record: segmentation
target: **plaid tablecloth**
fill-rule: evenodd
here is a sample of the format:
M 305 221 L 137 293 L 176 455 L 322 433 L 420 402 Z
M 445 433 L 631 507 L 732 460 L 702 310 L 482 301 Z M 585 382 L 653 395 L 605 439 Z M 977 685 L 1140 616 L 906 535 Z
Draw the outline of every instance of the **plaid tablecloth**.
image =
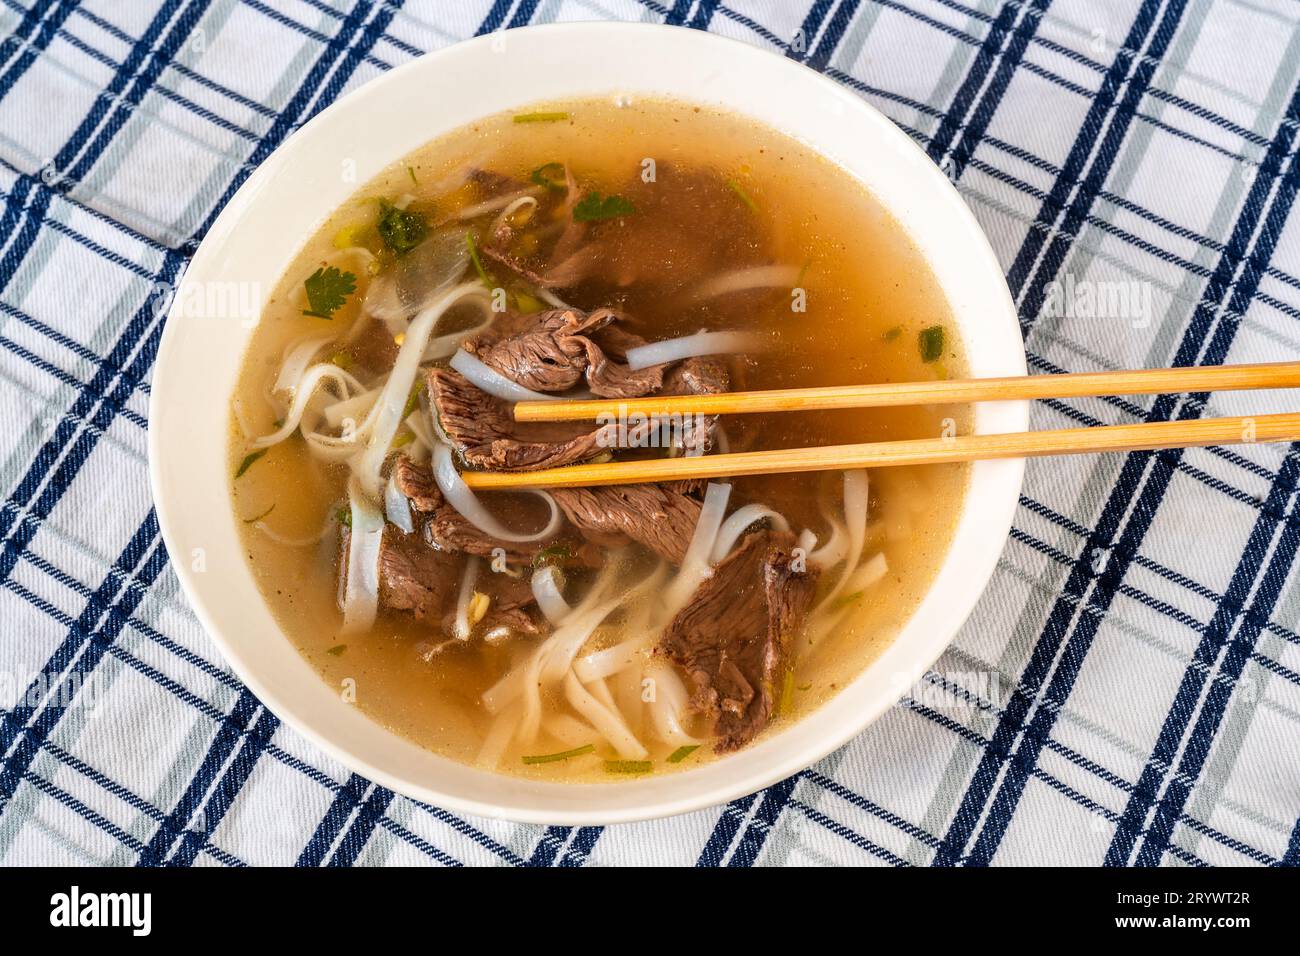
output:
M 607 828 L 541 828 L 467 818 L 401 797 L 349 772 L 288 729 L 232 676 L 179 593 L 151 506 L 145 460 L 149 379 L 162 325 L 158 303 L 223 203 L 285 136 L 340 94 L 415 56 L 477 33 L 563 19 L 626 18 L 715 31 L 797 59 L 847 85 L 894 119 L 944 166 L 992 239 L 1019 306 L 1035 372 L 1294 359 L 1300 334 L 1300 215 L 1291 210 L 1300 180 L 1300 6 L 1289 0 L 815 0 L 675 0 L 0 0 L 0 408 L 4 505 L 0 523 L 0 861 L 6 864 L 509 864 L 513 865 L 752 864 L 1294 864 L 1300 861 L 1300 526 L 1296 448 L 1264 445 L 1034 462 L 997 575 L 973 618 L 933 671 L 872 728 L 821 764 L 753 797 L 677 819 Z M 1034 407 L 1036 428 L 1284 410 L 1290 394 L 1050 401 Z

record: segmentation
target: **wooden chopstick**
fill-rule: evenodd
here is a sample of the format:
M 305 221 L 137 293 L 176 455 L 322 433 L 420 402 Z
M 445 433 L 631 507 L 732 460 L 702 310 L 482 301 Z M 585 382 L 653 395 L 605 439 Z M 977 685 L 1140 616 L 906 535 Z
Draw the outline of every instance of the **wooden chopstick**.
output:
M 1300 441 L 1300 413 L 1277 414 L 1034 431 L 1022 433 L 975 435 L 685 457 L 577 465 L 529 472 L 461 472 L 466 484 L 475 489 L 549 488 L 641 483 L 685 479 L 849 469 L 1111 451 L 1128 451 L 1215 445 Z
M 840 386 L 676 396 L 658 396 L 621 400 L 566 400 L 519 402 L 513 407 L 516 421 L 594 420 L 602 416 L 754 413 L 1013 400 L 1300 387 L 1300 361 L 1246 365 L 1204 366 L 1092 373 L 1069 373 L 981 379 Z

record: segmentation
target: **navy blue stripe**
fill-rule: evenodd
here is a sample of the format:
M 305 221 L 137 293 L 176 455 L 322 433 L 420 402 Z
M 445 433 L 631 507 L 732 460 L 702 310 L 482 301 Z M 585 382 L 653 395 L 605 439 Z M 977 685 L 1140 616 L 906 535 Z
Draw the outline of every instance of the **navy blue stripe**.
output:
M 573 828 L 562 826 L 549 826 L 540 836 L 526 865 L 530 867 L 551 867 L 560 851 L 573 832 Z
M 318 96 L 315 107 L 311 111 L 311 117 L 332 103 L 343 90 L 367 52 L 375 45 L 386 29 L 397 12 L 398 6 L 402 0 L 390 0 L 390 4 L 381 5 L 378 12 L 362 30 L 360 39 L 355 46 L 351 47 Z
M 581 867 L 589 857 L 600 837 L 604 831 L 604 827 L 581 827 L 574 836 L 558 866 L 566 868 Z
M 949 176 L 959 178 L 984 137 L 998 107 L 1023 59 L 1027 46 L 1035 34 L 1043 14 L 1051 0 L 1034 0 L 1014 28 L 1010 41 L 1002 54 L 993 78 L 970 117 L 950 158 Z M 1016 6 L 1024 6 L 1018 0 L 1014 0 Z
M 1171 765 L 1209 674 L 1221 652 L 1227 651 L 1215 679 L 1211 681 L 1201 710 L 1174 775 L 1160 801 L 1136 859 L 1137 866 L 1158 866 L 1200 773 L 1245 663 L 1251 656 L 1259 636 L 1258 616 L 1270 616 L 1293 564 L 1300 541 L 1300 530 L 1294 523 L 1284 528 L 1252 603 L 1255 613 L 1249 620 L 1241 621 L 1246 597 L 1258 577 L 1268 548 L 1277 532 L 1278 522 L 1259 516 L 1225 596 L 1185 672 L 1150 759 L 1135 790 L 1144 800 L 1165 772 L 1155 769 L 1159 760 L 1161 768 Z M 1295 495 L 1300 472 L 1296 446 L 1292 446 L 1268 498 L 1282 509 Z M 1236 634 L 1228 639 L 1239 622 Z
M 376 784 L 362 803 L 357 814 L 348 830 L 344 835 L 329 862 L 330 867 L 351 867 L 368 842 L 378 821 L 383 817 L 394 796 L 393 791 Z
M 501 27 L 513 4 L 514 0 L 494 0 L 493 4 L 485 18 L 475 32 L 475 36 L 481 36 L 492 32 Z
M 749 821 L 728 863 L 727 867 L 749 867 L 754 865 L 779 817 L 789 803 L 800 775 L 796 774 L 762 791 L 760 805 Z
M 695 13 L 689 24 L 690 29 L 707 30 L 714 14 L 719 5 L 719 0 L 700 0 Z
M 39 56 L 48 46 L 62 25 L 77 5 L 77 0 L 59 0 L 56 8 L 46 16 L 49 9 L 48 4 L 29 21 L 26 17 L 20 23 L 17 31 L 13 35 L 23 49 L 9 64 L 0 78 L 0 100 L 4 99 Z M 34 37 L 29 37 L 37 18 L 41 18 Z M 8 53 L 8 44 L 4 50 Z
M 664 22 L 667 25 L 683 25 L 693 3 L 693 0 L 675 0 L 673 6 L 665 17 Z
M 1058 179 L 1050 191 L 1051 204 L 1045 203 L 1030 228 L 1008 274 L 1008 282 L 1018 299 L 1057 217 L 1056 210 L 1063 208 L 1074 182 L 1080 179 L 1128 73 L 1133 54 L 1127 51 L 1142 49 L 1155 21 L 1163 0 L 1145 0 L 1127 36 L 1124 49 L 1118 51 L 1089 109 L 1063 166 L 1064 180 Z M 1145 66 L 1148 79 L 1155 65 L 1144 57 L 1135 70 L 1131 83 L 1136 83 Z M 1165 22 L 1177 23 L 1182 11 L 1181 2 L 1175 2 L 1166 13 Z M 1107 173 L 1115 156 L 1104 151 L 1094 164 Z M 1070 208 L 1087 210 L 1095 194 L 1095 189 L 1085 204 L 1075 201 Z M 1022 322 L 1034 320 L 1035 313 L 1022 310 Z M 1122 121 L 1117 110 L 1115 123 Z M 1126 102 L 1132 98 L 1130 89 Z
M 1130 455 L 1081 561 L 1077 564 L 1034 652 L 1037 657 L 1042 644 L 1049 644 L 1052 659 L 1073 615 L 1073 603 L 1082 596 L 1092 572 L 1087 567 L 1094 548 L 1105 548 L 1121 518 L 1136 498 L 1132 516 L 1089 598 L 1088 607 L 1103 611 L 1109 607 L 1151 524 L 1182 451 Z M 1251 256 L 1257 267 L 1244 270 L 1233 288 L 1232 277 L 1245 257 L 1246 247 L 1264 215 L 1263 202 L 1294 137 L 1294 125 L 1300 112 L 1300 91 L 1296 92 L 1264 162 L 1266 173 L 1257 180 L 1240 213 L 1227 249 L 1190 323 L 1173 365 L 1185 365 L 1200 359 L 1207 364 L 1221 363 L 1232 337 L 1216 337 L 1217 349 L 1200 354 L 1225 296 L 1230 292 L 1229 311 L 1242 309 L 1251 296 L 1276 239 L 1267 229 L 1261 231 L 1259 243 Z M 1067 698 L 1101 620 L 1101 613 L 1081 614 L 1044 698 L 1055 705 L 1039 707 L 1032 724 L 1048 735 L 1061 705 Z M 1042 746 L 1027 740 L 1016 753 L 972 857 L 972 862 L 988 862 L 1000 841 L 1025 783 L 1025 767 L 1036 761 Z M 1108 861 L 1127 858 L 1134 839 L 1133 819 L 1146 793 L 1140 785 L 1129 799 L 1134 812 L 1124 814 L 1107 856 Z M 1296 187 L 1296 165 L 1293 161 L 1265 221 L 1276 221 L 1289 213 Z M 1165 396 L 1157 400 L 1147 420 L 1166 420 L 1173 414 L 1178 400 Z M 1195 418 L 1207 397 L 1202 393 L 1181 408 L 1178 418 Z M 1154 460 L 1150 475 L 1142 482 L 1147 462 Z
M 1138 63 L 1087 175 L 1077 190 L 1058 231 L 1053 234 L 1033 282 L 1021 297 L 1022 324 L 1032 324 L 1042 306 L 1049 285 L 1055 278 L 1073 242 L 1073 237 L 1090 210 L 1106 181 L 1113 164 L 1118 157 L 1132 120 L 1150 84 L 1158 63 L 1163 57 L 1180 21 L 1184 8 L 1183 0 L 1173 0 L 1167 8 L 1146 55 Z M 1046 237 L 1049 233 L 1041 232 L 1039 237 Z M 1086 147 L 1079 150 L 1086 153 Z
M 1074 612 L 1075 604 L 1094 576 L 1087 560 L 1079 562 L 1067 583 L 1065 594 L 1057 601 L 1019 682 L 1029 692 L 1014 695 L 993 734 L 994 745 L 985 750 L 945 835 L 944 845 L 934 858 L 935 865 L 948 866 L 957 863 L 982 814 L 1004 762 L 1002 755 L 1009 751 L 1032 706 L 1034 696 L 1047 679 Z M 1101 516 L 1084 555 L 1091 555 L 1092 547 L 1112 541 L 1150 456 L 1140 454 L 1127 457 L 1118 484 Z M 1105 114 L 1102 104 L 1112 103 L 1128 62 L 1118 57 L 1103 84 L 1103 91 L 1094 104 L 1067 161 L 1066 168 L 1075 167 L 1071 175 L 1078 176 Z M 1127 47 L 1141 49 L 1154 24 L 1161 0 L 1145 0 L 1128 35 Z M 1040 230 L 1031 227 L 1016 261 L 1033 260 L 1026 247 L 1039 244 Z M 1119 564 L 1113 556 L 1103 575 L 1114 575 Z M 1173 7 L 1170 11 L 1175 21 L 1182 8 Z M 1053 188 L 1054 195 L 1061 189 L 1059 182 Z M 1109 593 L 1120 583 L 1113 580 Z
M 939 163 L 951 147 L 990 71 L 1022 5 L 1018 0 L 1007 0 L 978 47 L 976 54 L 946 113 L 927 150 L 932 161 Z
M 1298 819 L 1292 831 L 1286 852 L 1279 863 L 1279 865 L 1289 867 L 1300 867 L 1300 819 Z
M 334 37 L 330 39 L 290 101 L 258 143 L 243 166 L 238 170 L 224 192 L 189 241 L 194 245 L 200 240 L 225 205 L 248 177 L 252 169 L 260 165 L 294 128 L 299 117 L 303 115 L 315 97 L 316 92 L 326 80 L 335 63 L 348 47 L 372 7 L 367 0 L 358 0 L 357 4 L 342 23 Z M 364 55 L 364 49 L 352 62 Z
M 192 811 L 184 820 L 185 827 L 180 844 L 167 862 L 169 866 L 192 866 L 194 861 L 239 795 L 280 724 L 279 718 L 264 707 L 255 724 L 244 736 L 243 742 L 210 795 L 202 805 L 202 821 L 200 826 L 194 827 Z M 166 860 L 166 849 L 161 855 Z
M 18 24 L 11 33 L 0 42 L 0 65 L 8 65 L 12 56 L 22 48 L 26 39 L 37 27 L 55 3 L 55 0 L 36 0 L 29 9 L 18 6 L 12 7 L 22 14 Z
M 514 15 L 511 19 L 509 24 L 509 28 L 515 28 L 527 25 L 531 20 L 538 6 L 539 0 L 522 0 Z
M 859 6 L 859 0 L 842 0 L 816 47 L 806 61 L 807 65 L 814 69 L 821 71 L 825 69 L 847 30 Z
M 761 797 L 754 795 L 734 800 L 724 807 L 696 863 L 697 867 L 719 867 L 738 832 L 741 824 L 749 809 Z
M 42 689 L 62 688 L 74 679 L 81 688 L 106 651 L 120 633 L 123 623 L 135 610 L 166 563 L 166 550 L 157 545 L 159 531 L 152 508 L 48 662 L 26 691 L 23 701 L 38 700 Z M 62 692 L 51 692 L 41 710 L 25 702 L 5 715 L 0 724 L 0 753 L 6 754 L 0 774 L 0 812 L 4 812 L 42 745 L 68 708 Z
M 319 867 L 364 793 L 371 785 L 367 779 L 354 773 L 336 793 L 334 798 L 296 862 L 295 867 Z
M 203 803 L 205 795 L 242 738 L 252 725 L 254 716 L 262 709 L 260 702 L 245 688 L 239 694 L 231 713 L 231 720 L 218 723 L 213 740 L 199 766 L 193 774 L 186 788 L 168 816 L 166 826 L 160 826 L 137 859 L 137 866 L 158 866 L 165 862 L 178 833 L 184 831 L 190 820 Z
M 63 183 L 74 183 L 82 179 L 131 112 L 118 103 L 121 98 L 137 104 L 162 68 L 151 60 L 154 45 L 182 5 L 183 0 L 167 0 L 154 16 L 141 39 L 131 49 L 111 80 L 96 98 L 72 135 L 54 157 L 53 164 Z M 188 28 L 183 31 L 172 30 L 166 38 L 174 51 L 188 34 Z M 107 116 L 111 122 L 101 135 L 96 135 Z M 147 61 L 149 70 L 140 70 Z M 131 89 L 127 95 L 122 94 L 130 85 Z M 92 136 L 97 136 L 88 150 Z M 131 101 L 131 96 L 138 93 L 138 97 Z
M 797 35 L 802 41 L 803 50 L 794 48 L 794 37 L 786 46 L 786 56 L 801 61 L 806 57 L 807 51 L 814 41 L 822 23 L 833 4 L 836 0 L 816 0 L 809 10 L 802 23 Z

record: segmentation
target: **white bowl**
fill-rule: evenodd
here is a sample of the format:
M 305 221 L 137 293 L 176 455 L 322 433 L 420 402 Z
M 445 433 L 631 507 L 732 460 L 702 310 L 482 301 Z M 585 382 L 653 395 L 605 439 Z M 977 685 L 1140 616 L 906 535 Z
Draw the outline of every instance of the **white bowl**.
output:
M 465 42 L 391 70 L 325 110 L 289 139 L 253 173 L 220 215 L 193 258 L 167 324 L 154 376 L 150 412 L 150 471 L 158 517 L 176 572 L 200 619 L 239 676 L 278 716 L 360 774 L 404 794 L 465 813 L 550 824 L 607 824 L 681 813 L 743 796 L 799 771 L 850 739 L 884 711 L 943 651 L 976 603 L 1003 548 L 1022 483 L 1022 461 L 976 464 L 951 548 L 931 589 L 894 643 L 859 677 L 806 718 L 734 754 L 683 772 L 613 784 L 566 784 L 532 781 L 484 771 L 431 754 L 382 727 L 339 698 L 284 637 L 263 600 L 242 555 L 228 486 L 227 433 L 230 400 L 252 324 L 198 303 L 192 291 L 270 294 L 300 245 L 361 184 L 419 145 L 481 117 L 544 100 L 638 93 L 699 102 L 751 117 L 800 140 L 853 174 L 893 213 L 929 261 L 950 303 L 974 376 L 1024 375 L 1026 371 L 1017 317 L 998 263 L 977 223 L 943 174 L 895 124 L 838 84 L 788 59 L 733 41 L 687 29 L 619 23 L 577 23 L 524 28 Z M 1023 403 L 979 405 L 974 428 L 986 433 L 1024 431 L 1029 415 Z M 353 183 L 340 176 L 341 156 L 356 163 Z

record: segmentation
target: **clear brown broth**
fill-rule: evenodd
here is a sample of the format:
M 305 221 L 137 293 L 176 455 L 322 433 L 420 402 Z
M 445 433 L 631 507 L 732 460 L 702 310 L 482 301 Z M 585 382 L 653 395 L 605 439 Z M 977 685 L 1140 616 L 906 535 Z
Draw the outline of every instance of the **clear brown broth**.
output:
M 273 430 L 275 414 L 262 397 L 275 376 L 286 344 L 322 330 L 343 332 L 357 317 L 360 293 L 328 323 L 302 315 L 304 278 L 325 262 L 358 271 L 361 294 L 369 277 L 333 248 L 341 229 L 362 237 L 375 219 L 376 199 L 415 196 L 415 207 L 444 213 L 475 200 L 472 190 L 439 188 L 470 166 L 524 178 L 543 163 L 565 162 L 584 185 L 632 198 L 643 221 L 610 239 L 611 275 L 623 267 L 654 278 L 625 287 L 592 282 L 564 292 L 565 301 L 586 309 L 615 304 L 635 317 L 640 333 L 652 340 L 717 328 L 752 328 L 773 334 L 780 346 L 744 364 L 737 387 L 755 389 L 931 379 L 962 375 L 966 362 L 944 298 L 930 270 L 897 222 L 850 176 L 792 139 L 746 120 L 681 103 L 582 101 L 529 108 L 570 114 L 561 122 L 515 123 L 510 115 L 489 118 L 422 147 L 367 184 L 308 240 L 277 288 L 253 336 L 238 389 L 239 413 L 256 434 Z M 425 661 L 421 656 L 438 624 L 383 612 L 371 634 L 339 636 L 334 534 L 314 548 L 282 546 L 248 523 L 240 526 L 249 563 L 283 631 L 325 680 L 369 716 L 421 745 L 457 760 L 474 761 L 490 721 L 478 699 L 532 643 L 518 637 L 497 648 L 481 643 Z M 867 555 L 883 550 L 890 572 L 858 601 L 848 625 L 795 667 L 793 706 L 776 723 L 800 718 L 853 678 L 893 640 L 929 586 L 949 543 L 968 479 L 965 465 L 873 471 Z M 265 522 L 284 536 L 303 537 L 319 531 L 344 495 L 345 471 L 315 461 L 297 437 L 277 445 L 231 485 L 236 513 L 247 520 L 267 512 Z M 732 417 L 725 424 L 732 447 L 756 449 L 933 436 L 969 421 L 966 408 L 926 407 Z M 789 296 L 738 296 L 684 309 L 678 294 L 698 280 L 697 231 L 727 238 L 713 246 L 714 267 L 769 262 L 801 264 L 807 312 L 792 312 Z M 827 530 L 817 511 L 817 494 L 835 496 L 840 475 L 768 475 L 735 480 L 732 502 L 761 501 L 784 513 L 795 529 Z M 568 761 L 525 766 L 522 754 L 566 749 L 559 741 L 509 750 L 499 769 L 541 778 L 607 780 L 599 754 Z M 934 324 L 946 327 L 944 355 L 937 361 L 923 362 L 917 334 Z M 670 749 L 643 737 L 659 772 L 688 768 L 709 757 L 707 746 L 676 766 L 663 761 Z M 230 456 L 232 475 L 249 448 L 232 414 Z M 647 157 L 655 159 L 656 183 L 639 178 Z M 697 180 L 698 169 L 715 169 L 721 176 Z M 717 180 L 740 187 L 718 190 Z

